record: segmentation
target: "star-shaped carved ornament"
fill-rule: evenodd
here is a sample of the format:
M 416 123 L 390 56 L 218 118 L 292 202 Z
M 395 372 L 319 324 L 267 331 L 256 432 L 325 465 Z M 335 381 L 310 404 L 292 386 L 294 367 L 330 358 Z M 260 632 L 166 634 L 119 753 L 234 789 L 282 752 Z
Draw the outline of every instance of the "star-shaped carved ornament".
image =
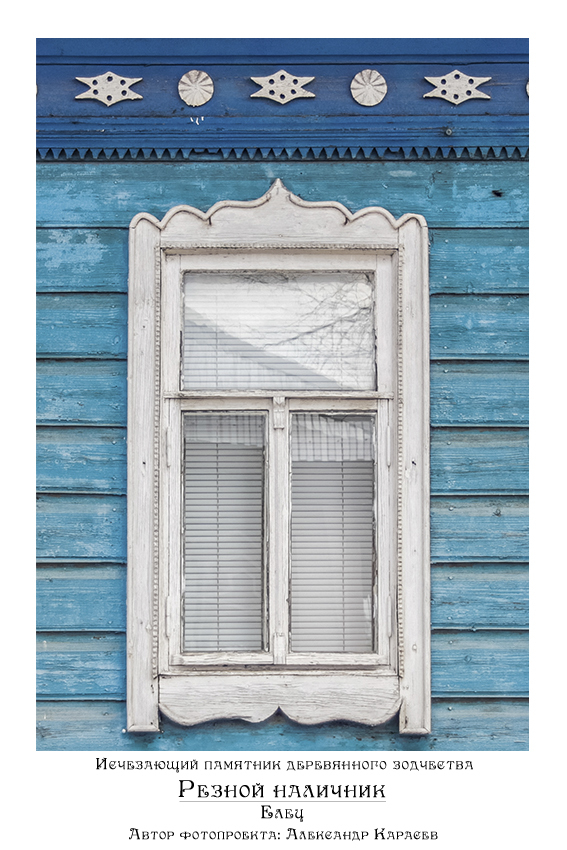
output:
M 269 76 L 263 77 L 251 77 L 251 80 L 263 88 L 249 96 L 271 99 L 283 104 L 297 98 L 311 98 L 316 96 L 313 92 L 303 90 L 303 86 L 313 81 L 316 77 L 301 77 L 290 74 L 282 69 Z
M 143 96 L 130 90 L 130 86 L 141 81 L 144 78 L 128 78 L 110 71 L 108 71 L 95 77 L 84 78 L 76 77 L 77 80 L 89 86 L 89 90 L 76 96 L 75 99 L 95 99 L 109 106 L 124 100 L 131 100 L 142 99 Z
M 444 99 L 455 105 L 475 98 L 490 99 L 490 95 L 476 90 L 478 86 L 491 80 L 491 77 L 479 77 L 475 78 L 456 69 L 448 74 L 438 77 L 424 77 L 427 81 L 437 88 L 423 95 L 423 97 L 435 97 Z

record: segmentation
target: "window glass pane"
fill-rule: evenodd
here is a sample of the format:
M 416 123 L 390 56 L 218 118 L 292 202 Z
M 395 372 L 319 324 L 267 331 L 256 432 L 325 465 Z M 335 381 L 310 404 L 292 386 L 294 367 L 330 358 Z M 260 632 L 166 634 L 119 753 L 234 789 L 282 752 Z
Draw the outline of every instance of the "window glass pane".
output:
M 183 388 L 221 389 L 260 388 L 269 389 L 375 389 L 375 363 L 373 288 L 371 276 L 363 273 L 272 273 L 268 272 L 208 273 L 186 273 L 184 280 L 184 327 Z
M 264 569 L 264 415 L 184 414 L 184 651 L 259 650 L 263 649 L 264 595 L 263 583 Z
M 374 510 L 374 437 L 375 421 L 372 415 L 343 415 L 298 414 L 293 417 L 292 434 L 291 651 L 370 652 L 373 648 Z

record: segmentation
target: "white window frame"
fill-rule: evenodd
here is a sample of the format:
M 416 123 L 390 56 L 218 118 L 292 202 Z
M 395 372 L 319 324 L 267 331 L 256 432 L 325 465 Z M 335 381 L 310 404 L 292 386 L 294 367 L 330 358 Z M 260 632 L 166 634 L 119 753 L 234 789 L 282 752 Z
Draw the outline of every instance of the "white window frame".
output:
M 401 733 L 422 735 L 430 731 L 429 505 L 429 345 L 427 224 L 421 215 L 408 214 L 397 220 L 383 208 L 370 207 L 353 214 L 338 202 L 307 202 L 289 192 L 278 179 L 264 196 L 250 202 L 221 201 L 205 213 L 188 206 L 175 207 L 161 220 L 141 212 L 130 225 L 128 412 L 128 573 L 127 688 L 129 732 L 159 730 L 159 712 L 187 726 L 217 718 L 265 719 L 279 709 L 296 722 L 313 724 L 335 719 L 376 725 L 398 713 Z M 377 387 L 374 391 L 182 390 L 180 380 L 183 276 L 187 271 L 364 271 L 375 279 Z M 289 421 L 293 411 L 374 413 L 377 421 L 376 459 L 377 643 L 373 653 L 290 653 L 287 601 L 289 570 Z M 271 610 L 269 648 L 265 653 L 183 653 L 181 647 L 182 413 L 187 411 L 265 411 L 268 417 L 268 583 Z

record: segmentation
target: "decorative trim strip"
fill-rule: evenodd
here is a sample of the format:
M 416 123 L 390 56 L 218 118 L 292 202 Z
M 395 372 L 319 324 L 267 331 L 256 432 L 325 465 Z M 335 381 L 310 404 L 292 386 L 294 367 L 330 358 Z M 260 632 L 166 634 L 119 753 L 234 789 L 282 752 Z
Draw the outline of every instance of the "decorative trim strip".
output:
M 153 535 L 152 572 L 152 599 L 151 603 L 152 611 L 152 679 L 158 679 L 159 629 L 158 627 L 159 619 L 159 500 L 160 454 L 160 430 L 161 412 L 160 389 L 161 337 L 161 270 L 162 256 L 160 245 L 155 245 L 154 250 L 154 332 L 155 357 L 153 383 L 153 408 L 154 412 L 153 431 L 153 454 L 154 464 L 152 488 L 152 513 Z
M 528 160 L 529 150 L 528 145 L 454 146 L 407 146 L 402 147 L 353 146 L 349 147 L 326 146 L 322 148 L 316 147 L 262 147 L 250 146 L 238 148 L 232 148 L 126 147 L 106 147 L 46 146 L 37 149 L 37 161 L 108 161 L 125 160 L 129 161 L 184 160 L 213 161 L 232 160 L 262 160 L 279 161 L 296 160 L 327 161 L 357 160 L 361 161 L 378 160 L 437 160 L 452 159 L 475 160 L 497 159 L 504 160 Z
M 337 212 L 346 219 L 340 225 L 359 223 L 361 219 L 378 216 L 385 220 L 390 229 L 397 230 L 412 219 L 417 220 L 421 226 L 427 226 L 424 217 L 418 214 L 408 213 L 397 219 L 386 209 L 376 206 L 364 208 L 353 213 L 339 201 L 307 201 L 289 191 L 278 177 L 263 195 L 256 199 L 244 201 L 236 200 L 227 200 L 216 202 L 205 212 L 187 205 L 179 205 L 171 208 L 161 220 L 149 213 L 143 212 L 136 215 L 131 221 L 130 228 L 134 229 L 141 220 L 147 220 L 164 232 L 161 242 L 162 249 L 166 244 L 173 248 L 177 243 L 167 241 L 167 230 L 177 216 L 190 215 L 194 220 L 211 225 L 214 215 L 228 208 L 251 210 L 276 202 L 290 203 L 306 210 L 328 210 Z M 182 241 L 176 246 L 180 249 L 190 246 L 222 248 L 231 245 L 241 248 L 245 245 L 252 249 L 265 248 L 271 241 L 257 238 L 245 237 L 240 241 L 230 240 L 223 236 L 222 229 L 213 239 L 208 231 L 202 240 L 189 241 L 185 227 Z M 281 247 L 302 247 L 306 248 L 337 247 L 342 246 L 337 240 L 323 241 L 318 232 L 312 240 L 297 241 L 296 236 L 299 229 L 297 223 L 288 221 L 288 228 L 280 227 L 279 240 L 277 244 Z M 367 232 L 362 232 L 360 238 L 344 244 L 350 248 L 383 245 L 392 233 L 382 234 L 382 239 L 375 241 L 369 238 Z M 397 249 L 397 245 L 389 244 L 388 249 Z M 377 229 L 375 235 L 381 236 Z M 357 236 L 355 231 L 351 235 Z
M 403 301 L 404 245 L 399 245 L 397 259 L 396 313 L 397 353 L 397 403 L 395 411 L 396 421 L 396 442 L 397 464 L 396 495 L 396 523 L 397 531 L 396 535 L 397 543 L 396 555 L 397 561 L 397 600 L 398 654 L 398 675 L 403 678 L 404 672 L 405 651 L 404 632 L 403 557 L 402 541 L 403 531 L 403 504 L 402 483 L 404 472 L 404 458 L 403 445 L 404 441 L 403 422 L 404 389 L 403 374 L 403 334 L 404 330 Z

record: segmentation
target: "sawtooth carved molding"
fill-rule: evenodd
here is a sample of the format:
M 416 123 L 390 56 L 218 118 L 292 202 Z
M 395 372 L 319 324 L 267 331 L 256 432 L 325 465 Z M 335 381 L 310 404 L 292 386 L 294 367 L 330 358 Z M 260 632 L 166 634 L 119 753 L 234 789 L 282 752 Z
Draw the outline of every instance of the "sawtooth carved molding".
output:
M 472 99 L 491 99 L 489 94 L 476 90 L 478 86 L 490 81 L 492 77 L 473 77 L 456 69 L 448 74 L 437 77 L 424 77 L 427 81 L 437 88 L 423 95 L 424 98 L 431 97 L 444 99 L 455 105 L 465 102 Z
M 179 81 L 178 86 L 178 92 L 181 99 L 188 105 L 194 107 L 200 106 L 209 101 L 212 97 L 214 93 L 214 83 L 210 76 L 204 71 L 193 69 L 184 74 Z
M 367 107 L 371 107 L 380 103 L 384 98 L 387 92 L 387 84 L 385 78 L 377 71 L 373 69 L 364 69 L 355 75 L 351 82 L 350 87 L 351 95 L 356 102 Z
M 251 77 L 250 79 L 262 88 L 260 90 L 250 95 L 250 97 L 257 97 L 270 99 L 282 104 L 298 98 L 311 98 L 316 97 L 314 93 L 309 91 L 305 91 L 302 87 L 313 81 L 316 77 L 301 77 L 290 74 L 282 69 L 273 74 L 265 77 Z
M 128 78 L 117 74 L 111 71 L 107 71 L 95 77 L 76 77 L 75 79 L 89 86 L 89 90 L 77 95 L 74 99 L 92 99 L 97 100 L 103 103 L 107 106 L 126 100 L 134 100 L 143 99 L 143 96 L 130 90 L 130 86 L 142 81 L 143 78 Z
M 323 145 L 314 143 L 299 147 L 295 145 L 254 144 L 238 147 L 230 142 L 214 143 L 198 146 L 190 143 L 159 145 L 155 142 L 147 147 L 132 143 L 119 148 L 117 142 L 110 143 L 107 136 L 106 145 L 90 143 L 79 146 L 75 140 L 64 146 L 60 144 L 40 144 L 37 149 L 38 161 L 99 158 L 110 161 L 121 159 L 126 155 L 141 160 L 159 160 L 191 155 L 196 153 L 210 161 L 218 158 L 239 160 L 245 158 L 289 160 L 292 156 L 295 160 L 326 161 L 331 157 L 340 161 L 350 161 L 355 158 L 364 161 L 371 161 L 378 157 L 389 161 L 412 160 L 442 161 L 450 157 L 479 161 L 496 158 L 503 160 L 527 160 L 529 155 L 528 143 L 503 145 L 456 144 L 444 143 L 441 147 L 436 143 L 419 145 L 415 142 L 389 146 L 385 143 L 380 145 Z M 188 119 L 198 124 L 204 121 L 204 115 Z

